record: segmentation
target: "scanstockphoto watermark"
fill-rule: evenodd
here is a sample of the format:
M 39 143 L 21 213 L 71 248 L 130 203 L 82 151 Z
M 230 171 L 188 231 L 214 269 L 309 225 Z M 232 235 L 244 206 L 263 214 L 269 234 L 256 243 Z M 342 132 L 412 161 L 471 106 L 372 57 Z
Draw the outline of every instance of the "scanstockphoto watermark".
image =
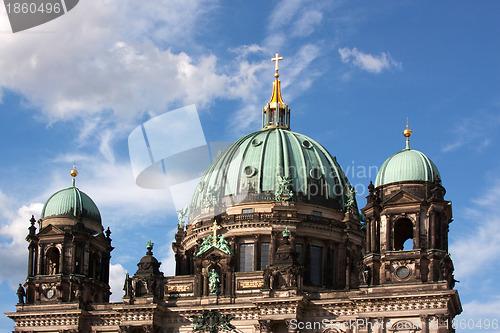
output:
M 78 4 L 79 0 L 3 0 L 13 33 L 19 32 L 25 30 L 35 27 L 53 20 L 65 14 L 74 8 Z
M 387 321 L 370 320 L 365 318 L 354 319 L 356 320 L 336 321 L 328 319 L 324 319 L 320 321 L 300 321 L 296 319 L 292 319 L 289 324 L 291 329 L 303 332 L 311 332 L 319 330 L 323 331 L 328 330 L 339 330 L 343 331 L 348 330 L 352 331 L 361 329 L 371 331 L 389 330 L 396 331 L 421 331 L 424 327 L 424 322 L 417 320 L 413 321 L 409 320 L 400 320 L 395 322 Z M 487 330 L 497 330 L 499 327 L 498 319 L 490 319 L 480 318 L 475 320 L 473 319 L 449 320 L 447 319 L 443 321 L 433 320 L 426 322 L 428 329 L 437 330 L 441 327 L 447 327 L 455 329 L 470 330 L 476 329 Z

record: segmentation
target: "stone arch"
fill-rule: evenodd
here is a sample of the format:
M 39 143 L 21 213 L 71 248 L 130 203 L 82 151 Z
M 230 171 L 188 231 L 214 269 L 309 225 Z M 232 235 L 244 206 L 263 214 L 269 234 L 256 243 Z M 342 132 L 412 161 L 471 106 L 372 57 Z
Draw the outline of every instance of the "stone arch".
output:
M 399 320 L 393 324 L 389 330 L 390 332 L 407 333 L 414 333 L 419 332 L 422 330 L 421 323 L 419 322 L 417 323 L 406 320 Z
M 404 248 L 404 244 L 408 239 L 414 240 L 414 233 L 413 222 L 410 218 L 406 217 L 396 219 L 394 223 L 393 234 L 393 249 L 397 251 L 402 251 Z M 413 249 L 413 244 L 411 245 L 412 249 Z
M 101 257 L 100 253 L 96 252 L 92 252 L 90 255 L 89 272 L 89 277 L 99 280 L 101 268 Z
M 55 246 L 52 246 L 47 249 L 45 256 L 46 257 L 45 274 L 48 275 L 54 275 L 60 273 L 60 269 L 59 265 L 60 261 L 60 253 L 59 249 Z

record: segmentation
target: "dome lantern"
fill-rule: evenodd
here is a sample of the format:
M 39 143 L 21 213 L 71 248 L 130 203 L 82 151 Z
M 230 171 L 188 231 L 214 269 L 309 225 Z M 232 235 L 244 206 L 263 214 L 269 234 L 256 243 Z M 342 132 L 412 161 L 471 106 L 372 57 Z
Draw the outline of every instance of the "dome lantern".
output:
M 275 72 L 275 79 L 273 83 L 273 91 L 272 96 L 268 104 L 263 108 L 262 121 L 262 129 L 264 130 L 272 128 L 277 128 L 290 129 L 290 111 L 287 104 L 285 104 L 282 98 L 281 91 L 281 83 L 278 79 L 280 75 L 279 74 L 279 60 L 283 60 L 283 57 L 279 57 L 277 52 L 275 58 L 270 59 L 273 61 L 276 61 Z

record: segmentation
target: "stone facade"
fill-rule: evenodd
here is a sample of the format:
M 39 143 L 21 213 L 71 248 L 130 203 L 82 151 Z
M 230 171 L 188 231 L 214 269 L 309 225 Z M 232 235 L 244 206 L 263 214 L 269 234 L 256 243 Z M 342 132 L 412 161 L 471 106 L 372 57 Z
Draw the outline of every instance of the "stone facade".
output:
M 179 226 L 172 245 L 176 261 L 176 275 L 164 277 L 150 242 L 134 276 L 125 276 L 123 302 L 109 303 L 109 260 L 112 249 L 109 229 L 104 233 L 97 208 L 91 200 L 73 187 L 60 193 L 70 198 L 51 203 L 49 211 L 58 216 L 42 216 L 37 234 L 33 217 L 27 238 L 29 245 L 29 268 L 26 283 L 18 289 L 19 302 L 15 312 L 6 315 L 15 321 L 15 332 L 151 332 L 166 333 L 189 332 L 339 332 L 366 333 L 411 332 L 432 333 L 453 332 L 452 319 L 462 311 L 458 293 L 454 289 L 453 264 L 448 252 L 448 232 L 452 217 L 451 203 L 444 199 L 445 190 L 441 184 L 436 167 L 421 153 L 407 147 L 392 166 L 383 168 L 391 178 L 391 183 L 370 184 L 367 205 L 359 212 L 354 191 L 336 160 L 320 145 L 308 137 L 290 131 L 289 107 L 282 100 L 276 65 L 273 97 L 263 110 L 263 130 L 243 137 L 217 158 L 198 183 L 189 212 L 189 223 L 184 227 L 185 208 L 179 212 Z M 80 201 L 80 213 L 76 215 L 70 200 Z M 405 174 L 405 181 L 393 181 L 398 174 Z M 394 170 L 406 162 L 409 170 Z M 408 128 L 404 133 L 407 138 L 412 134 Z M 410 163 L 423 163 L 419 169 Z
M 324 207 L 281 202 L 255 204 L 253 213 L 225 214 L 188 225 L 186 229 L 179 229 L 173 246 L 178 263 L 176 276 L 164 277 L 159 269 L 161 264 L 153 257 L 152 246 L 138 265 L 138 271 L 124 283 L 125 296 L 122 303 L 82 302 L 75 299 L 58 299 L 55 303 L 44 299 L 27 300 L 27 304 L 18 304 L 16 312 L 7 314 L 16 322 L 15 332 L 191 332 L 193 328 L 193 316 L 199 316 L 208 310 L 217 310 L 221 315 L 232 315 L 231 323 L 241 332 L 449 332 L 453 317 L 462 311 L 457 292 L 453 288 L 452 265 L 446 251 L 446 237 L 435 230 L 447 230 L 440 224 L 448 222 L 451 217 L 451 208 L 448 202 L 432 196 L 433 190 L 423 183 L 413 192 L 400 183 L 379 191 L 371 190 L 365 212 L 367 221 L 365 231 L 361 227 L 358 216 L 347 212 L 343 214 Z M 261 244 L 270 242 L 271 260 L 266 268 L 245 272 L 239 271 L 239 247 L 243 244 Z M 394 250 L 394 241 L 398 236 L 394 223 L 400 218 L 411 219 L 414 232 L 421 236 L 414 240 L 414 250 Z M 214 245 L 197 257 L 203 239 L 213 234 L 214 221 L 221 228 L 215 232 L 227 239 L 231 251 L 224 252 Z M 315 245 L 322 248 L 321 284 L 311 283 L 310 249 Z M 207 272 L 214 268 L 219 276 L 218 291 L 211 294 Z M 298 244 L 303 244 L 301 259 L 296 250 Z M 441 244 L 437 249 L 423 244 Z M 407 267 L 406 271 L 398 274 L 399 267 Z M 430 221 L 433 216 L 440 216 L 434 222 Z M 259 254 L 254 253 L 255 260 L 259 261 Z M 420 239 L 422 247 L 416 248 Z M 414 222 L 420 221 L 420 229 Z

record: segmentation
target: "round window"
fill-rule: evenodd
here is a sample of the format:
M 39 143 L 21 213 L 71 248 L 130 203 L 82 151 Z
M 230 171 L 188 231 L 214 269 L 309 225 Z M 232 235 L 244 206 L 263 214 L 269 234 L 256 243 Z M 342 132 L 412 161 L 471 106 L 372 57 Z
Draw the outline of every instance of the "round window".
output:
M 401 266 L 396 270 L 396 274 L 400 279 L 404 279 L 410 276 L 410 272 L 409 268 L 405 266 Z
M 261 142 L 260 140 L 256 138 L 252 140 L 251 144 L 255 147 L 260 146 L 258 145 L 262 144 L 262 140 Z
M 257 173 L 257 169 L 251 166 L 246 166 L 244 169 L 244 173 L 248 178 L 249 176 L 249 178 L 253 176 Z
M 302 145 L 306 148 L 311 148 L 311 144 L 308 140 L 304 140 L 302 143 Z

